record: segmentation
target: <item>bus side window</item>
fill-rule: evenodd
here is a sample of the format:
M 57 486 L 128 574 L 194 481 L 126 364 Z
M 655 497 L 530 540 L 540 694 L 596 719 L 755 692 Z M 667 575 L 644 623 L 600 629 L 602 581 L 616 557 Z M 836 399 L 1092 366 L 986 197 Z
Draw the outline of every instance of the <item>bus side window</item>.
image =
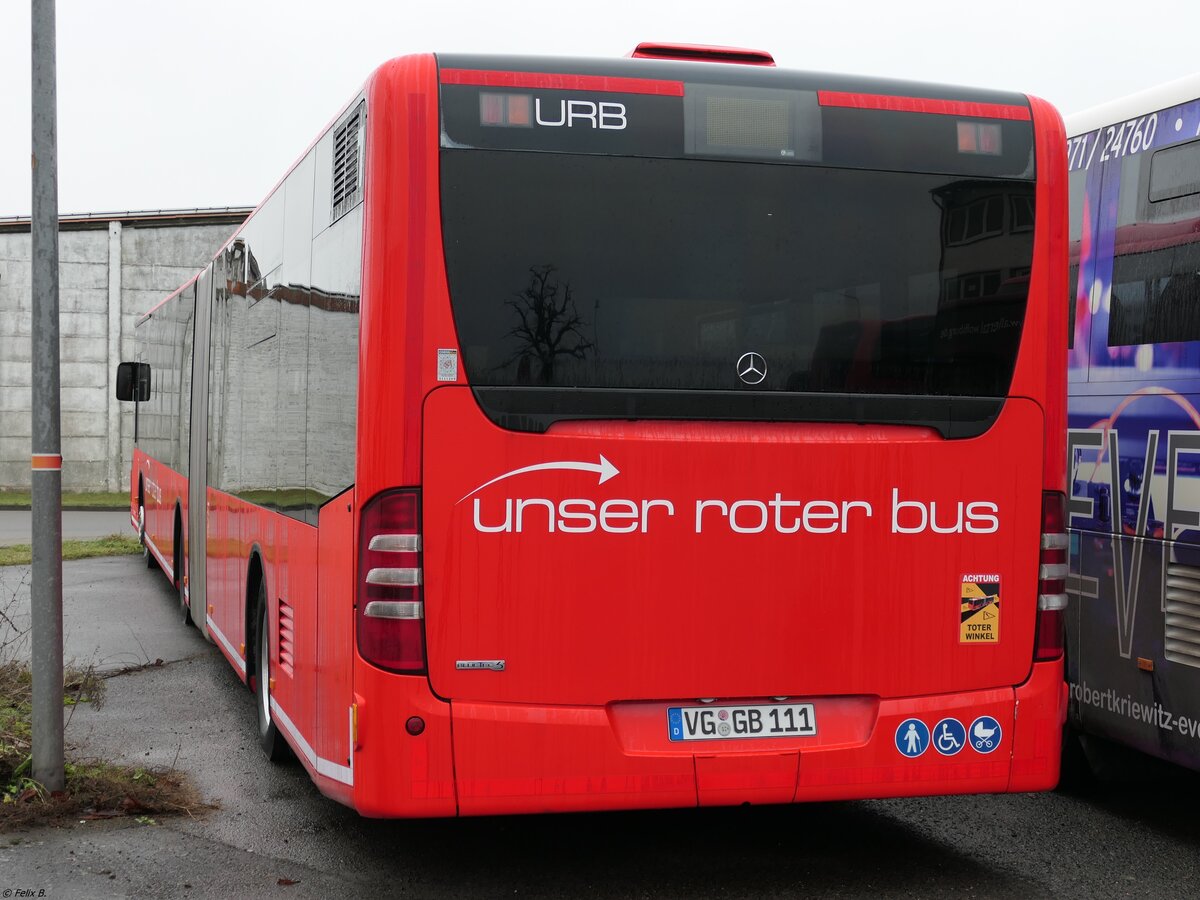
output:
M 1200 340 L 1200 274 L 1188 272 L 1173 275 L 1168 282 L 1152 312 L 1152 319 L 1147 329 L 1151 341 L 1159 342 Z
M 1200 340 L 1200 231 L 1200 194 L 1194 189 L 1200 182 L 1200 142 L 1158 151 L 1150 157 L 1135 154 L 1120 162 L 1120 198 L 1111 283 L 1111 309 L 1108 340 L 1109 347 L 1180 344 Z M 1154 366 L 1194 365 L 1194 351 L 1179 347 L 1157 347 L 1154 352 Z
M 1142 283 L 1132 281 L 1117 283 L 1115 277 L 1111 292 L 1111 308 L 1108 343 L 1110 347 L 1138 345 L 1147 342 L 1145 287 Z

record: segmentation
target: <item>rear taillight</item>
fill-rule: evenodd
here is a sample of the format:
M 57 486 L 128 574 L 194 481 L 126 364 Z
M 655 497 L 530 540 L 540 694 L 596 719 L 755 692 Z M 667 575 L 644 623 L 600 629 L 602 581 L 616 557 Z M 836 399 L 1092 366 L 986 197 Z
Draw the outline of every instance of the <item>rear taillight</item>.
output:
M 356 619 L 358 649 L 363 658 L 374 665 L 396 672 L 418 674 L 426 671 L 419 493 L 415 490 L 402 490 L 380 494 L 363 509 L 360 531 Z
M 1061 492 L 1043 492 L 1042 527 L 1039 560 L 1039 571 L 1035 661 L 1057 659 L 1064 650 L 1064 612 L 1067 604 L 1066 581 L 1068 570 L 1068 553 L 1069 540 L 1065 525 L 1066 497 Z

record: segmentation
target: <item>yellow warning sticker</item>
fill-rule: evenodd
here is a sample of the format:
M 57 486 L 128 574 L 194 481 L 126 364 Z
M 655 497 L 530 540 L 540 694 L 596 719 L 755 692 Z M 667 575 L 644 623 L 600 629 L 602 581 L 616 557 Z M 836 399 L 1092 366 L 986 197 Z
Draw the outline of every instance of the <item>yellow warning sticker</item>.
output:
M 961 583 L 961 602 L 960 643 L 998 643 L 1000 634 L 1000 592 L 1001 580 L 999 574 L 964 574 Z

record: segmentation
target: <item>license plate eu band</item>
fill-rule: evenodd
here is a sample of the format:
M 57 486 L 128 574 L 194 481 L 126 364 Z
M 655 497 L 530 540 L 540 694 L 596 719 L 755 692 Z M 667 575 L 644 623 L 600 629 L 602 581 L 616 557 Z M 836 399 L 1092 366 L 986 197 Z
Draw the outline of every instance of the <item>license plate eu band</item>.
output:
M 719 706 L 711 705 L 668 708 L 668 736 L 671 741 L 692 741 L 811 736 L 817 733 L 813 703 L 790 704 L 729 705 Z

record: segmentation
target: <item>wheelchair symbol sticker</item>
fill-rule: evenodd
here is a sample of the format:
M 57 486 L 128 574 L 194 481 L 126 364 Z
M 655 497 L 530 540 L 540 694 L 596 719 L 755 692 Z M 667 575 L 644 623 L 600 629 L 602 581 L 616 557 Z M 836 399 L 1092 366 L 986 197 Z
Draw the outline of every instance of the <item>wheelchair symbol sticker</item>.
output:
M 973 748 L 980 753 L 990 753 L 998 747 L 1002 738 L 1002 731 L 999 722 L 991 716 L 980 716 L 973 721 L 969 733 L 969 740 Z
M 954 756 L 962 750 L 966 742 L 966 729 L 956 718 L 944 718 L 934 726 L 932 738 L 933 744 L 938 753 L 945 756 Z
M 919 719 L 909 718 L 900 723 L 895 734 L 895 745 L 900 753 L 909 758 L 916 758 L 922 755 L 928 748 L 930 741 L 930 733 L 927 725 Z

